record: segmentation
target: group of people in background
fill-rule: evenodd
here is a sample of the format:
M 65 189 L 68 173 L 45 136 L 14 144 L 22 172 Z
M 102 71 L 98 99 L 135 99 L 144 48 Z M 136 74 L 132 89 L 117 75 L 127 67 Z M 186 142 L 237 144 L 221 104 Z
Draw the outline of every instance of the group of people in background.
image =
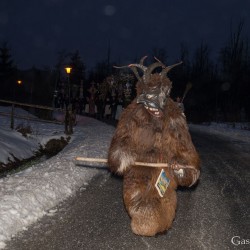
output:
M 126 94 L 129 90 L 123 91 L 122 89 L 120 92 L 117 86 L 113 86 L 113 83 L 108 81 L 100 85 L 93 82 L 91 82 L 90 86 L 85 93 L 81 95 L 77 94 L 70 98 L 64 90 L 59 91 L 54 101 L 54 107 L 67 110 L 68 109 L 72 110 L 75 114 L 86 115 L 101 119 L 106 118 L 104 119 L 118 120 L 121 112 L 123 110 L 124 106 L 128 104 L 128 96 Z M 130 95 L 129 99 L 132 100 L 132 98 Z
M 54 104 L 55 108 L 65 109 L 65 110 L 69 109 L 75 114 L 83 115 L 87 115 L 99 119 L 119 120 L 120 115 L 123 109 L 131 102 L 134 97 L 132 91 L 132 85 L 128 82 L 122 85 L 115 84 L 113 77 L 112 76 L 106 78 L 102 85 L 91 81 L 90 85 L 85 92 L 79 91 L 71 98 L 65 92 L 63 88 L 58 93 L 55 99 L 55 103 Z M 177 97 L 175 100 L 179 107 L 184 113 L 184 106 L 182 101 L 180 97 Z

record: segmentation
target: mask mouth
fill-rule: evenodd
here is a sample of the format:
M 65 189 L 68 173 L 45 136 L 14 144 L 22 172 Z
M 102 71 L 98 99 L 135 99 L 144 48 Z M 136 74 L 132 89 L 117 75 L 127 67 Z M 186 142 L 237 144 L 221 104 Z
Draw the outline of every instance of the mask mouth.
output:
M 143 104 L 144 108 L 152 115 L 156 117 L 162 117 L 163 115 L 163 113 L 162 108 L 161 108 L 159 103 L 154 100 L 150 100 L 145 97 L 145 95 L 141 95 L 137 98 L 137 102 L 139 105 L 139 103 Z
M 144 104 L 144 108 L 152 115 L 156 117 L 162 117 L 163 115 L 163 114 L 162 110 L 155 108 L 149 107 L 145 105 Z

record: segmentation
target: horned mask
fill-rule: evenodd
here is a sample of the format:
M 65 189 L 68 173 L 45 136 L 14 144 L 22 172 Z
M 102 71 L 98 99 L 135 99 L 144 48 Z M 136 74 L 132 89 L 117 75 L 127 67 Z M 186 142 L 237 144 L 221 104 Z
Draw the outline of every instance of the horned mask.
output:
M 148 66 L 148 67 L 144 65 L 144 60 L 148 57 L 146 56 L 141 59 L 139 64 L 131 64 L 127 66 L 119 67 L 115 68 L 120 68 L 129 67 L 134 73 L 138 80 L 137 87 L 137 100 L 136 98 L 138 104 L 143 104 L 144 108 L 152 115 L 156 117 L 162 117 L 164 108 L 168 97 L 169 97 L 172 86 L 172 82 L 170 80 L 167 76 L 167 73 L 174 67 L 182 63 L 182 62 L 169 66 L 165 66 L 161 61 L 155 58 L 156 62 Z M 160 73 L 152 73 L 159 67 L 162 69 Z M 142 70 L 142 75 L 139 74 L 138 69 Z

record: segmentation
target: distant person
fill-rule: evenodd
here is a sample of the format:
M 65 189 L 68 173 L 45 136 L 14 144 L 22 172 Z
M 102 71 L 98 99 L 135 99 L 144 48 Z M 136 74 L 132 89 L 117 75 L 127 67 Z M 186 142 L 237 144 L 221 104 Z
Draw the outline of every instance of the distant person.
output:
M 115 120 L 119 120 L 120 118 L 120 116 L 123 110 L 123 100 L 122 96 L 119 96 L 118 99 L 117 108 L 115 118 Z
M 110 106 L 111 110 L 111 119 L 114 120 L 115 120 L 117 110 L 118 102 L 118 98 L 115 94 L 114 96 L 111 96 L 111 102 Z
M 180 97 L 177 97 L 176 100 L 178 106 L 182 111 L 184 114 L 184 106 L 183 102 L 182 102 Z
M 93 81 L 91 84 L 91 87 L 88 89 L 89 95 L 87 98 L 87 99 L 89 106 L 89 114 L 90 116 L 94 116 L 96 112 L 96 106 L 95 102 L 97 97 L 96 98 L 97 90 L 94 85 L 96 84 Z

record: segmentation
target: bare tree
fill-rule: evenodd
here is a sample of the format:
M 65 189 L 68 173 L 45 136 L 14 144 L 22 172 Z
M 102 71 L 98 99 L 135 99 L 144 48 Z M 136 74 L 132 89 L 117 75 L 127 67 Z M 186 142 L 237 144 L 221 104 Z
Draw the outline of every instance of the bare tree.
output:
M 17 70 L 15 65 L 14 64 L 14 60 L 12 59 L 11 50 L 8 43 L 9 42 L 3 41 L 0 46 L 0 96 L 3 98 L 8 99 L 13 97 L 13 89 L 15 88 L 16 80 L 16 76 Z
M 191 66 L 191 73 L 190 80 L 192 83 L 192 91 L 190 92 L 188 97 L 192 100 L 192 119 L 199 119 L 196 121 L 210 121 L 214 112 L 215 106 L 215 80 L 216 76 L 214 63 L 210 58 L 210 50 L 208 46 L 203 42 L 201 42 L 200 46 L 196 49 L 194 53 L 194 57 Z M 206 112 L 203 111 L 206 110 Z
M 222 106 L 225 116 L 227 120 L 235 121 L 240 119 L 239 115 L 243 109 L 249 114 L 249 96 L 245 93 L 249 93 L 250 89 L 249 84 L 249 54 L 248 43 L 247 39 L 243 39 L 243 33 L 244 21 L 240 21 L 237 27 L 236 31 L 234 31 L 231 23 L 230 35 L 228 43 L 225 47 L 221 49 L 220 54 L 220 58 L 222 74 L 222 78 L 223 82 L 221 88 L 223 101 Z

